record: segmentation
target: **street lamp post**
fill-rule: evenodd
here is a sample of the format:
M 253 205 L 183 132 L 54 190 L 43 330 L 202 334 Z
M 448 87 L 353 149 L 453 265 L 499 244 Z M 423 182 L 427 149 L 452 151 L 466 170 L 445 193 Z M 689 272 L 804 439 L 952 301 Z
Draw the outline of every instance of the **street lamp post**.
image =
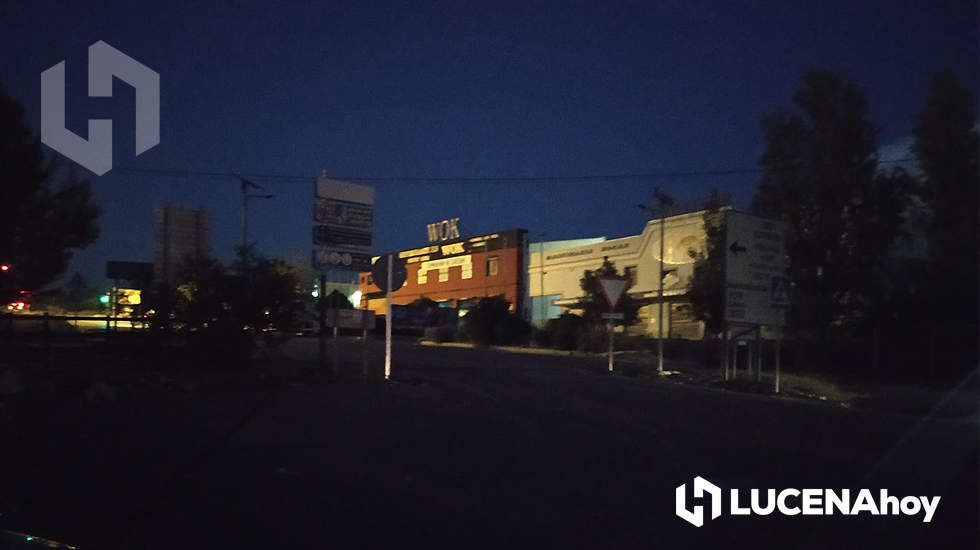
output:
M 659 270 L 658 315 L 657 323 L 658 325 L 658 363 L 657 370 L 658 374 L 662 374 L 664 370 L 663 335 L 664 316 L 663 312 L 664 306 L 664 274 L 665 220 L 668 208 L 674 204 L 674 199 L 658 187 L 654 192 L 654 199 L 658 206 L 656 210 L 651 206 L 638 205 L 639 208 L 646 210 L 652 214 L 656 213 L 660 217 Z
M 659 288 L 658 351 L 658 373 L 664 373 L 663 335 L 664 315 L 663 316 L 664 300 L 664 254 L 665 232 L 665 220 L 667 209 L 673 205 L 673 199 L 659 188 L 654 191 L 654 198 L 658 201 L 660 221 L 660 245 L 659 278 Z
M 539 281 L 540 284 L 539 293 L 542 326 L 546 325 L 547 316 L 546 299 L 544 289 L 545 274 L 544 267 L 544 238 L 546 237 L 546 233 L 542 232 L 539 236 L 539 270 L 540 268 Z

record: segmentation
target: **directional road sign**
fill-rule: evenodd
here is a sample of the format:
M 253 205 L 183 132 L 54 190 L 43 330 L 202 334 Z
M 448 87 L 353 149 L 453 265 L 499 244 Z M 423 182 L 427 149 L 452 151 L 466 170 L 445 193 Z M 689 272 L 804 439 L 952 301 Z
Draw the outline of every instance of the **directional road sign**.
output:
M 391 292 L 397 291 L 404 285 L 407 279 L 407 269 L 405 261 L 396 254 L 387 254 L 379 257 L 374 263 L 371 269 L 372 277 L 374 284 L 383 292 L 387 292 L 389 288 L 388 283 L 388 257 L 393 256 Z
M 785 311 L 789 303 L 790 282 L 786 276 L 786 259 L 784 243 L 784 229 L 780 222 L 728 210 L 726 214 L 725 301 L 725 320 L 729 322 L 770 326 L 783 326 L 785 322 Z

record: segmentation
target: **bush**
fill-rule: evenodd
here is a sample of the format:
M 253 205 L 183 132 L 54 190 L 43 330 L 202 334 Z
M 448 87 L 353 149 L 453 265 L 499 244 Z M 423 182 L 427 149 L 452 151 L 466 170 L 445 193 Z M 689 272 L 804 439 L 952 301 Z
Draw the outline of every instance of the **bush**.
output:
M 444 326 L 428 327 L 424 330 L 424 334 L 423 339 L 437 343 L 450 342 L 454 340 L 456 332 L 453 326 L 442 325 Z
M 579 348 L 588 325 L 583 317 L 574 314 L 568 313 L 564 313 L 556 319 L 549 319 L 543 332 L 548 335 L 542 338 L 547 340 L 554 349 L 569 350 L 575 350 Z
M 552 334 L 545 328 L 543 329 L 537 329 L 533 331 L 532 340 L 535 346 L 542 348 L 551 348 L 553 345 L 553 341 Z
M 481 299 L 478 303 L 463 319 L 463 328 L 468 340 L 478 346 L 526 344 L 530 336 L 531 330 L 530 324 L 520 316 L 509 311 L 509 302 L 501 298 L 495 297 Z

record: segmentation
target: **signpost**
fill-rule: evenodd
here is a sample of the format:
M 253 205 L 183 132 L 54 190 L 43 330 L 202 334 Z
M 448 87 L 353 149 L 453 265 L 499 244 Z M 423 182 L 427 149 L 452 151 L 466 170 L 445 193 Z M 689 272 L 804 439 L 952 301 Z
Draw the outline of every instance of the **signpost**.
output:
M 728 338 L 733 326 L 739 328 L 739 332 L 734 334 L 736 361 L 738 336 L 755 332 L 756 350 L 756 379 L 761 380 L 761 358 L 762 350 L 761 327 L 767 327 L 779 329 L 785 325 L 785 314 L 790 302 L 791 283 L 787 275 L 784 228 L 780 222 L 729 210 L 726 214 L 726 242 L 724 263 L 725 283 L 724 309 L 725 357 L 724 374 L 728 380 L 729 352 Z M 752 366 L 752 352 L 748 351 L 748 364 L 750 374 Z M 774 349 L 778 354 L 779 344 L 778 338 Z M 778 392 L 778 375 L 777 371 L 776 391 Z M 731 378 L 735 377 L 734 364 Z M 777 356 L 776 363 L 778 369 L 779 361 Z
M 626 278 L 616 277 L 604 277 L 599 279 L 600 286 L 603 293 L 609 306 L 610 312 L 602 314 L 602 318 L 607 320 L 607 326 L 609 334 L 608 369 L 610 373 L 614 371 L 614 319 L 624 319 L 623 312 L 614 312 L 623 295 L 627 286 L 627 282 Z
M 392 327 L 392 293 L 402 287 L 407 279 L 407 268 L 404 260 L 398 257 L 397 253 L 389 253 L 378 258 L 372 268 L 372 278 L 376 286 L 385 293 L 386 299 L 385 314 L 385 356 L 384 379 L 389 381 L 391 373 L 391 349 Z
M 331 271 L 356 273 L 370 268 L 373 225 L 374 189 L 369 186 L 330 179 L 325 172 L 318 177 L 314 187 L 313 227 L 312 236 L 313 244 L 312 265 L 319 273 L 319 295 L 321 300 L 328 295 L 326 291 L 327 276 Z M 319 359 L 321 363 L 325 362 L 326 350 L 326 308 L 321 304 L 319 308 L 320 339 L 319 344 Z M 336 338 L 336 323 L 334 332 Z

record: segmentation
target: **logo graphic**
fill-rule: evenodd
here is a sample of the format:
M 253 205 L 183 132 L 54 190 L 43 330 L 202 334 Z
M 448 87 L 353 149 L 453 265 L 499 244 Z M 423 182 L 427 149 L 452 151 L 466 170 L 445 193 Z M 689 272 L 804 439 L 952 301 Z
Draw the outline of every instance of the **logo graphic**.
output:
M 88 97 L 112 97 L 113 77 L 117 77 L 135 88 L 135 154 L 139 155 L 160 143 L 160 97 L 159 74 L 104 42 L 100 40 L 88 47 Z M 43 143 L 98 175 L 103 175 L 112 168 L 112 121 L 107 119 L 88 120 L 88 140 L 65 128 L 65 60 L 41 72 L 41 139 Z
M 704 523 L 704 507 L 700 505 L 693 505 L 691 510 L 686 509 L 686 483 L 675 488 L 675 511 L 677 516 L 700 528 Z M 698 476 L 693 479 L 693 498 L 703 498 L 706 494 L 710 496 L 711 502 L 711 519 L 717 519 L 721 514 L 722 489 L 703 478 Z
M 873 516 L 899 515 L 914 516 L 922 514 L 922 523 L 930 523 L 936 513 L 941 497 L 913 496 L 898 497 L 890 494 L 886 488 L 876 492 L 869 489 L 853 490 L 848 489 L 786 488 L 781 490 L 771 489 L 748 489 L 741 493 L 739 489 L 729 489 L 728 514 L 732 516 L 766 516 L 776 513 L 787 516 L 827 516 L 840 515 L 845 516 L 866 514 Z M 675 488 L 675 510 L 677 516 L 697 527 L 704 526 L 704 505 L 695 505 L 689 510 L 687 506 L 686 483 Z M 711 520 L 721 516 L 723 495 L 722 489 L 698 475 L 693 482 L 693 498 L 711 497 Z

